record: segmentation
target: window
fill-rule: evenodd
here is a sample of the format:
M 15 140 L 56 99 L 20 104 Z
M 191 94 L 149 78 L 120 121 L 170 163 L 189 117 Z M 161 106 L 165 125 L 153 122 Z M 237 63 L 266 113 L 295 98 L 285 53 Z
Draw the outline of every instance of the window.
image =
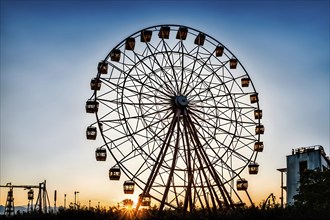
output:
M 307 161 L 301 161 L 299 164 L 299 173 L 301 173 L 307 171 Z

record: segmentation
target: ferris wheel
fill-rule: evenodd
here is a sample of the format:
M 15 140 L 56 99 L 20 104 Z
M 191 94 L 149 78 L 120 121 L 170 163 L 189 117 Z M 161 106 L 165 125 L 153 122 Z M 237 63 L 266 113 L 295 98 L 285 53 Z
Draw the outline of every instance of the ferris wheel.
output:
M 112 49 L 104 59 L 98 64 L 96 77 L 92 79 L 90 84 L 93 95 L 86 103 L 86 112 L 96 114 L 96 121 L 86 128 L 87 139 L 101 138 L 103 145 L 96 149 L 96 160 L 105 161 L 109 152 L 111 167 L 108 174 L 111 181 L 123 181 L 123 189 L 126 194 L 138 193 L 139 201 L 136 208 L 148 206 L 152 203 L 158 206 L 159 210 L 168 209 L 182 209 L 187 212 L 198 208 L 208 210 L 233 208 L 243 204 L 242 193 L 246 192 L 252 204 L 252 202 L 247 192 L 248 182 L 244 177 L 248 174 L 257 174 L 259 165 L 256 161 L 258 153 L 263 151 L 264 146 L 260 136 L 264 133 L 264 127 L 261 123 L 262 111 L 259 107 L 259 97 L 248 73 L 233 53 L 221 43 L 205 33 L 189 27 L 177 25 L 157 25 L 136 32 L 125 39 Z

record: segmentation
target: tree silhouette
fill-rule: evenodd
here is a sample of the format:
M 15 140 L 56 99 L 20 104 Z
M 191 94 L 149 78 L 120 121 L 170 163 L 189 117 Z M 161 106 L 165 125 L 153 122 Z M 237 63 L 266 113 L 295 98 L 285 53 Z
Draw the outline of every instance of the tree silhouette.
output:
M 294 196 L 295 202 L 295 206 L 300 207 L 307 208 L 315 211 L 322 210 L 330 210 L 330 170 L 321 171 L 319 170 L 308 170 L 301 173 L 300 180 L 300 188 L 299 186 L 298 194 Z

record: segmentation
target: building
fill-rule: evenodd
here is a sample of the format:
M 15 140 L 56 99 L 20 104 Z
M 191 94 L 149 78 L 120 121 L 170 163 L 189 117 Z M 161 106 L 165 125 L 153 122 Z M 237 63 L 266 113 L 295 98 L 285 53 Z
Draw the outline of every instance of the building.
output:
M 287 205 L 293 205 L 294 201 L 293 197 L 298 193 L 300 176 L 300 173 L 306 170 L 319 170 L 323 171 L 330 168 L 330 159 L 326 155 L 324 150 L 322 146 L 318 145 L 317 146 L 307 147 L 303 147 L 292 150 L 292 154 L 287 156 L 287 170 L 286 168 L 287 176 L 286 180 L 287 198 Z

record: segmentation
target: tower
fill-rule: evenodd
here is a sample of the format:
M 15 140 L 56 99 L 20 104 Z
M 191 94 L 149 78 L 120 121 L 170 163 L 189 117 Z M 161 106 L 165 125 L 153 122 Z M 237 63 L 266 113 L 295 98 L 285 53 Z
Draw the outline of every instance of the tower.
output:
M 14 203 L 13 192 L 13 188 L 10 188 L 8 192 L 7 197 L 5 209 L 5 216 L 9 216 L 14 215 Z

